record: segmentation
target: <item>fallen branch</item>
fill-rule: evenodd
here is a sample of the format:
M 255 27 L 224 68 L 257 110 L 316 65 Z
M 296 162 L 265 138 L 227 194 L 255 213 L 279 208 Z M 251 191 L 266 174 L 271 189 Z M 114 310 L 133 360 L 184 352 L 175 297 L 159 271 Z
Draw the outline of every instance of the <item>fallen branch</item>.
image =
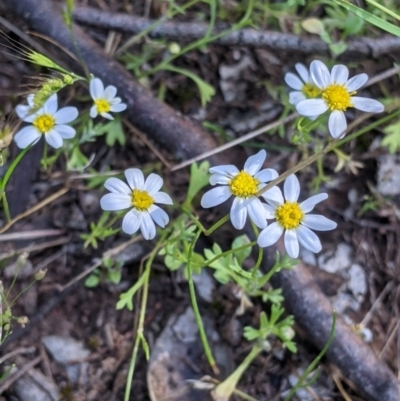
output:
M 293 34 L 274 31 L 257 30 L 250 28 L 245 28 L 228 34 L 212 43 L 222 45 L 230 45 L 260 47 L 268 47 L 275 50 L 308 54 L 330 55 L 329 46 L 318 38 L 297 36 Z M 75 7 L 73 15 L 74 19 L 78 22 L 97 27 L 121 31 L 132 34 L 137 34 L 148 28 L 157 21 L 150 19 L 117 13 L 111 13 L 88 7 Z M 367 37 L 347 40 L 347 50 L 342 54 L 340 58 L 376 58 L 382 55 L 390 53 L 400 49 L 400 38 L 388 35 L 377 38 L 371 38 Z M 151 30 L 149 36 L 153 38 L 162 38 L 179 41 L 191 41 L 205 37 L 208 28 L 208 24 L 197 22 L 186 22 L 164 21 Z M 225 24 L 219 26 L 215 29 L 214 34 L 230 27 Z
M 81 29 L 74 27 L 73 39 L 63 21 L 58 8 L 50 0 L 4 0 L 9 7 L 26 20 L 32 28 L 48 36 L 68 49 L 76 53 L 75 42 L 80 51 L 81 56 L 92 73 L 104 80 L 106 84 L 116 85 L 119 94 L 128 104 L 127 117 L 159 145 L 163 146 L 178 158 L 189 158 L 214 148 L 215 143 L 209 134 L 190 120 L 178 115 L 173 110 L 156 99 L 145 89 L 141 87 L 121 65 L 107 56 Z M 346 377 L 355 383 L 360 393 L 370 401 L 398 401 L 400 397 L 400 385 L 393 373 L 374 354 L 339 318 L 334 342 L 328 354 L 330 360 L 338 366 Z M 328 339 L 332 310 L 329 302 L 312 279 L 311 275 L 304 266 L 301 264 L 291 271 L 284 270 L 274 276 L 274 285 L 282 287 L 289 312 L 294 314 L 296 321 L 304 330 L 307 336 L 320 349 Z M 272 266 L 275 251 L 272 247 L 265 251 L 264 268 Z M 213 156 L 212 164 L 227 164 L 227 160 L 221 154 Z

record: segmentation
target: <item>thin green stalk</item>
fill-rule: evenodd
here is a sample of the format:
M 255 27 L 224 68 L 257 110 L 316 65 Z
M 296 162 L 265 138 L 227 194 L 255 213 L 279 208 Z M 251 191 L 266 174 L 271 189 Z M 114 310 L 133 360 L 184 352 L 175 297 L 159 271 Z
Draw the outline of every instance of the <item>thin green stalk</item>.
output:
M 288 395 L 283 401 L 289 401 L 294 395 L 298 388 L 303 387 L 304 382 L 309 374 L 314 370 L 316 366 L 328 350 L 334 338 L 335 331 L 336 325 L 336 311 L 333 311 L 332 320 L 332 324 L 328 340 L 325 346 L 317 356 L 311 363 L 303 373 L 300 377 L 295 386 L 291 390 Z
M 28 146 L 28 147 L 22 150 L 12 162 L 6 172 L 0 184 L 0 194 L 7 220 L 9 223 L 11 219 L 9 211 L 8 204 L 6 197 L 5 188 L 10 178 L 16 167 L 24 156 L 28 151 L 31 147 L 32 146 Z
M 205 331 L 203 323 L 198 306 L 196 297 L 194 284 L 193 279 L 192 261 L 192 257 L 195 245 L 197 241 L 201 234 L 201 231 L 198 231 L 190 246 L 188 253 L 187 270 L 189 289 L 191 302 L 197 326 L 198 326 L 200 336 L 205 353 L 208 361 L 214 373 L 217 375 L 219 374 L 219 370 L 216 363 L 211 350 Z
M 208 236 L 221 226 L 226 222 L 229 220 L 230 215 L 228 213 L 227 215 L 223 217 L 216 223 L 214 225 L 204 232 L 205 235 Z
M 146 76 L 151 75 L 158 71 L 162 70 L 175 59 L 190 51 L 203 46 L 224 36 L 239 29 L 248 23 L 254 6 L 254 0 L 249 0 L 249 4 L 245 14 L 239 22 L 235 24 L 230 28 L 212 36 L 206 36 L 190 44 L 185 47 L 178 53 L 169 55 L 168 57 L 155 67 L 146 72 Z
M 252 274 L 254 278 L 255 277 L 259 269 L 264 255 L 263 250 L 260 246 L 258 250 L 258 255 L 256 263 L 252 270 Z M 258 238 L 259 232 L 258 228 L 251 220 L 252 227 L 256 238 Z
M 256 343 L 252 348 L 250 352 L 243 361 L 230 376 L 227 377 L 222 383 L 218 384 L 212 392 L 212 394 L 216 396 L 218 400 L 228 400 L 236 388 L 237 384 L 241 377 L 248 367 L 252 362 L 263 350 L 262 346 Z
M 129 47 L 134 44 L 143 37 L 145 36 L 158 26 L 169 19 L 173 18 L 177 14 L 198 3 L 198 0 L 193 0 L 184 5 L 179 7 L 179 10 L 170 12 L 168 9 L 166 17 L 161 18 L 153 23 L 147 28 L 142 31 L 136 35 L 132 37 L 115 52 L 115 56 L 119 56 Z
M 124 401 L 129 401 L 132 385 L 133 378 L 140 342 L 144 340 L 143 334 L 144 330 L 144 325 L 148 295 L 149 287 L 149 282 L 152 264 L 160 248 L 161 248 L 168 233 L 167 229 L 160 239 L 157 245 L 153 250 L 146 262 L 145 269 L 143 273 L 144 276 L 142 296 L 138 326 L 130 363 L 127 378 L 124 397 Z
M 369 3 L 375 7 L 379 9 L 388 15 L 400 21 L 400 16 L 396 13 L 392 11 L 386 7 L 379 3 L 373 0 L 365 0 Z

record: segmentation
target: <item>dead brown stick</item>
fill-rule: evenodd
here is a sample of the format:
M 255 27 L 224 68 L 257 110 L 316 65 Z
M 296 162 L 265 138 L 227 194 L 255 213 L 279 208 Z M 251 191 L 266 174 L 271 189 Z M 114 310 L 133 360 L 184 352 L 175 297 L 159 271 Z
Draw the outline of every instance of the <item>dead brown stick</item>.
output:
M 330 55 L 329 46 L 319 38 L 307 36 L 302 36 L 274 31 L 258 30 L 251 28 L 244 28 L 228 34 L 212 42 L 219 45 L 229 45 L 259 47 L 268 47 L 275 50 L 308 54 Z M 75 21 L 92 26 L 121 31 L 132 34 L 137 34 L 148 28 L 157 21 L 150 19 L 118 13 L 112 13 L 88 7 L 75 7 L 73 15 Z M 375 58 L 400 49 L 400 38 L 388 35 L 377 38 L 355 38 L 347 41 L 348 48 L 340 57 Z M 193 22 L 187 22 L 165 21 L 156 26 L 149 34 L 150 37 L 189 42 L 204 37 L 208 28 L 207 23 Z M 225 24 L 217 26 L 214 33 L 218 33 L 230 27 Z
M 171 109 L 152 97 L 150 93 L 143 88 L 116 62 L 110 58 L 78 28 L 74 28 L 74 35 L 72 39 L 69 31 L 64 24 L 58 8 L 50 0 L 4 0 L 9 7 L 26 20 L 31 27 L 50 37 L 72 51 L 76 51 L 74 41 L 80 50 L 80 54 L 90 71 L 104 80 L 106 84 L 114 84 L 118 89 L 119 94 L 129 105 L 128 116 L 132 122 L 149 135 L 155 142 L 169 150 L 178 158 L 188 158 L 211 149 L 216 146 L 210 135 L 188 119 L 179 116 Z M 335 340 L 328 356 L 341 370 L 345 376 L 355 383 L 360 393 L 367 399 L 373 401 L 398 401 L 400 397 L 400 385 L 393 373 L 373 353 L 345 324 L 338 319 Z M 320 348 L 325 344 L 328 338 L 331 322 L 332 310 L 329 302 L 321 292 L 304 266 L 301 264 L 291 271 L 282 271 L 274 276 L 274 284 L 282 288 L 289 312 L 294 314 L 297 323 L 301 325 L 310 340 Z M 265 253 L 263 265 L 267 268 L 273 265 L 274 249 L 270 248 Z M 215 155 L 212 162 L 216 164 L 227 164 L 227 159 L 219 155 Z

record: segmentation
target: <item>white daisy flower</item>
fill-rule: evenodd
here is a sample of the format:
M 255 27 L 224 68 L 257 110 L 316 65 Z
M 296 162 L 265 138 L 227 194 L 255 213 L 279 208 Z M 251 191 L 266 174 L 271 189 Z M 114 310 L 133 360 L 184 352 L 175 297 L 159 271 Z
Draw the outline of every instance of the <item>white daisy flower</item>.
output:
M 222 203 L 229 199 L 231 195 L 235 196 L 230 213 L 231 222 L 236 229 L 241 229 L 244 227 L 248 213 L 250 218 L 258 227 L 263 228 L 267 226 L 266 217 L 266 212 L 260 200 L 256 195 L 258 191 L 266 185 L 265 183 L 278 177 L 278 173 L 272 169 L 266 169 L 260 170 L 266 158 L 266 154 L 265 149 L 261 151 L 247 159 L 243 170 L 239 171 L 234 165 L 223 165 L 210 168 L 209 172 L 211 173 L 210 182 L 211 185 L 221 184 L 222 186 L 214 188 L 204 194 L 201 200 L 201 206 L 205 208 L 213 207 Z M 274 188 L 261 195 L 266 199 L 275 192 Z
M 30 145 L 38 142 L 43 135 L 50 146 L 57 149 L 61 147 L 63 143 L 63 139 L 69 139 L 74 137 L 76 132 L 75 129 L 66 124 L 71 122 L 77 118 L 79 110 L 75 107 L 64 107 L 57 111 L 58 103 L 57 94 L 53 94 L 44 104 L 43 107 L 35 112 L 31 112 L 33 105 L 33 95 L 29 95 L 27 98 L 28 105 L 18 105 L 16 108 L 17 115 L 25 122 L 33 124 L 23 128 L 15 134 L 14 139 L 18 147 L 23 149 Z
M 284 78 L 286 83 L 291 88 L 296 90 L 289 93 L 289 100 L 290 104 L 295 105 L 301 101 L 307 99 L 314 98 L 318 97 L 321 93 L 320 89 L 316 86 L 312 79 L 310 74 L 306 66 L 301 63 L 296 63 L 295 67 L 300 77 L 290 72 L 286 74 Z
M 320 61 L 316 60 L 311 63 L 310 68 L 310 74 L 313 81 L 321 91 L 321 99 L 306 99 L 299 102 L 296 106 L 298 113 L 304 116 L 318 116 L 324 113 L 328 110 L 331 112 L 328 123 L 329 131 L 333 138 L 338 138 L 344 135 L 347 128 L 347 124 L 344 112 L 349 108 L 353 107 L 361 111 L 378 113 L 384 111 L 384 106 L 379 102 L 373 99 L 354 96 L 357 90 L 363 86 L 367 81 L 368 77 L 365 73 L 357 75 L 348 80 L 349 72 L 347 67 L 343 65 L 335 65 L 330 72 L 326 66 Z
M 90 117 L 95 118 L 99 114 L 103 117 L 108 119 L 113 120 L 113 118 L 109 112 L 122 112 L 127 108 L 127 104 L 121 103 L 121 98 L 115 97 L 117 92 L 117 88 L 111 85 L 104 88 L 102 81 L 98 78 L 93 78 L 90 82 L 90 95 L 94 101 L 94 105 L 90 108 Z
M 324 193 L 312 196 L 300 204 L 297 202 L 300 191 L 300 187 L 299 182 L 295 175 L 291 175 L 285 180 L 284 187 L 284 199 L 281 191 L 273 198 L 267 199 L 268 205 L 263 204 L 267 214 L 267 219 L 275 219 L 277 220 L 260 232 L 257 242 L 260 247 L 266 247 L 276 243 L 284 232 L 284 242 L 287 253 L 292 258 L 297 258 L 299 253 L 299 243 L 310 251 L 317 253 L 322 249 L 321 242 L 315 233 L 310 230 L 327 231 L 336 228 L 337 224 L 321 215 L 307 214 L 320 202 L 327 199 L 328 195 Z
M 128 185 L 123 181 L 117 178 L 110 178 L 106 180 L 104 185 L 111 193 L 105 195 L 100 199 L 101 208 L 106 211 L 117 211 L 132 208 L 124 217 L 122 224 L 122 230 L 129 235 L 133 234 L 140 229 L 143 236 L 146 240 L 154 239 L 156 233 L 156 228 L 154 222 L 163 228 L 169 221 L 169 217 L 165 211 L 154 204 L 157 203 L 173 205 L 172 200 L 168 194 L 159 191 L 164 183 L 162 179 L 159 175 L 151 173 L 145 181 L 142 171 L 136 168 L 130 168 L 125 171 L 125 175 Z

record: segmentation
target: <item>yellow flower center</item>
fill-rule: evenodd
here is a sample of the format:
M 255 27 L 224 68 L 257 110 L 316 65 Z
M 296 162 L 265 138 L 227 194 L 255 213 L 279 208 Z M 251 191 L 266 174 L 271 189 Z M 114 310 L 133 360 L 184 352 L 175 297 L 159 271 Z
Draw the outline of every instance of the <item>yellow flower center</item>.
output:
M 255 195 L 258 191 L 259 180 L 256 179 L 246 172 L 242 170 L 239 174 L 234 177 L 229 183 L 229 186 L 233 195 L 244 198 L 247 198 Z
M 349 107 L 353 107 L 353 104 L 351 98 L 352 95 L 356 94 L 356 91 L 350 93 L 345 86 L 346 85 L 332 84 L 322 90 L 322 97 L 326 102 L 328 106 L 331 111 L 336 110 L 345 111 Z
M 297 228 L 300 224 L 304 216 L 304 212 L 301 210 L 300 205 L 296 202 L 290 202 L 286 201 L 286 202 L 277 208 L 275 212 L 275 217 L 277 221 L 283 228 L 288 229 L 292 229 Z
M 305 83 L 302 89 L 302 93 L 308 98 L 315 98 L 319 96 L 321 92 L 319 88 L 315 85 L 311 83 Z
M 33 122 L 33 126 L 37 128 L 42 134 L 44 134 L 50 131 L 55 125 L 55 120 L 53 116 L 49 114 L 45 114 L 38 116 Z
M 148 192 L 136 189 L 135 188 L 132 192 L 131 201 L 134 208 L 140 211 L 145 211 L 149 209 L 152 204 L 153 206 L 154 200 L 148 193 Z
M 97 109 L 98 113 L 109 112 L 111 107 L 109 102 L 107 100 L 103 99 L 98 99 L 94 101 L 94 102 Z

